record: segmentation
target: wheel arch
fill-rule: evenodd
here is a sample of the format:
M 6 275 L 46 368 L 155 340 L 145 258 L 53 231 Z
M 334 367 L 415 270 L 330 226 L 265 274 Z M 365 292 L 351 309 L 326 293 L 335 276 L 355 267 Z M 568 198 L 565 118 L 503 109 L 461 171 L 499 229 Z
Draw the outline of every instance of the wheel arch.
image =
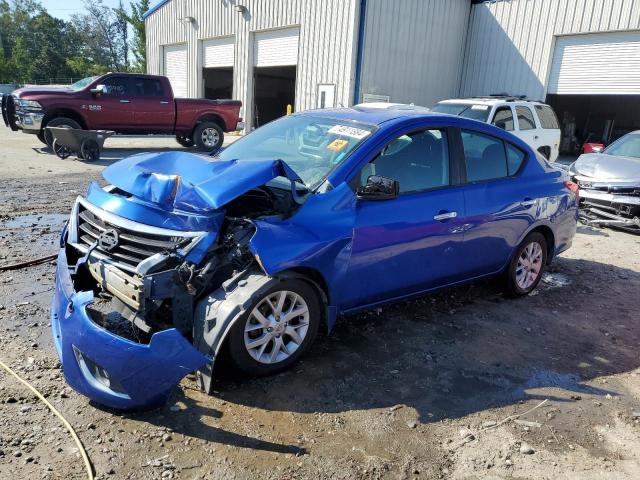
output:
M 541 233 L 544 237 L 546 241 L 547 245 L 547 264 L 550 264 L 554 256 L 555 252 L 555 235 L 552 229 L 547 225 L 542 224 L 536 226 L 527 232 L 523 239 L 530 234 L 536 232 Z
M 65 108 L 59 107 L 61 108 L 53 108 L 47 111 L 44 118 L 43 124 L 43 128 L 52 120 L 56 118 L 63 117 L 69 118 L 77 122 L 83 129 L 88 129 L 87 124 L 83 116 L 79 113 L 73 109 Z
M 218 124 L 223 131 L 227 131 L 226 123 L 223 118 L 219 115 L 215 113 L 211 112 L 207 112 L 200 115 L 197 119 L 193 128 L 192 132 L 196 130 L 194 129 L 200 124 L 207 121 L 210 121 Z

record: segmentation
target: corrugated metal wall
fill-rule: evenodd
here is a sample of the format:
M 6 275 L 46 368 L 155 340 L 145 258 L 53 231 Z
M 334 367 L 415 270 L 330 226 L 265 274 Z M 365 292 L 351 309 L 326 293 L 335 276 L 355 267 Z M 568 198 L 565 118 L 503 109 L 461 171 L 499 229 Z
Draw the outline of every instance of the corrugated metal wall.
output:
M 457 95 L 462 67 L 462 61 L 471 2 L 467 0 L 368 0 L 366 6 L 366 16 L 361 85 L 361 95 L 368 93 L 389 96 L 392 102 L 413 103 L 430 107 L 439 100 Z
M 556 35 L 640 29 L 640 0 L 506 0 L 498 2 L 478 4 L 472 7 L 460 92 L 462 96 L 481 95 L 504 92 L 512 94 L 525 94 L 532 99 L 543 99 L 546 94 L 546 86 L 552 59 Z
M 223 36 L 234 35 L 236 40 L 234 75 L 234 97 L 244 102 L 243 114 L 249 124 L 251 118 L 253 47 L 253 32 L 289 26 L 300 26 L 300 40 L 296 86 L 296 111 L 315 107 L 318 84 L 336 83 L 336 102 L 345 105 L 350 104 L 350 96 L 353 89 L 353 69 L 355 61 L 357 18 L 359 3 L 355 0 L 246 0 L 241 3 L 248 9 L 243 14 L 235 11 L 234 6 L 237 2 L 229 0 L 172 0 L 147 17 L 145 22 L 147 37 L 147 67 L 149 73 L 162 74 L 163 45 L 186 42 L 188 46 L 188 94 L 194 98 L 202 95 L 202 40 Z M 195 23 L 182 23 L 178 19 L 187 16 L 194 17 Z

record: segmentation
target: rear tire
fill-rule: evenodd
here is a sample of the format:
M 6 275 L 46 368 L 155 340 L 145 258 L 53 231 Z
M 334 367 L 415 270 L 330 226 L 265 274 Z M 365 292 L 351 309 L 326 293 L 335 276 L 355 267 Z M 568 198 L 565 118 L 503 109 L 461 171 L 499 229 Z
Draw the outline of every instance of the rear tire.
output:
M 198 148 L 202 151 L 213 153 L 220 149 L 224 140 L 224 133 L 221 127 L 216 122 L 206 121 L 199 124 L 195 129 L 193 135 L 193 141 Z
M 67 117 L 55 117 L 49 121 L 46 125 L 46 127 L 57 127 L 79 129 L 83 128 L 74 120 Z M 43 134 L 45 142 L 49 147 L 53 149 L 53 143 L 54 139 L 52 133 L 45 128 Z
M 505 273 L 506 279 L 506 292 L 509 297 L 516 297 L 526 295 L 535 289 L 543 275 L 547 260 L 547 243 L 545 238 L 540 232 L 532 232 L 525 238 L 517 249 Z
M 274 279 L 253 294 L 250 307 L 246 311 L 234 324 L 230 330 L 227 344 L 229 357 L 233 364 L 241 371 L 251 376 L 262 376 L 274 374 L 291 366 L 309 349 L 317 335 L 321 319 L 321 302 L 318 294 L 310 284 L 298 278 Z

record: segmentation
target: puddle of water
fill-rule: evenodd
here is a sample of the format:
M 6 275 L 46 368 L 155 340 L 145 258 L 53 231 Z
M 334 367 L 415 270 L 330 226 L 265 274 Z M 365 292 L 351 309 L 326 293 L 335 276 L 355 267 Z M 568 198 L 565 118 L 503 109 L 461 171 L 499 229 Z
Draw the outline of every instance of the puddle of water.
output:
M 61 228 L 65 221 L 69 218 L 69 213 L 64 214 L 29 214 L 16 217 L 4 223 L 2 227 L 9 229 L 14 229 L 44 227 L 52 227 Z
M 556 273 L 544 272 L 541 280 L 543 284 L 549 288 L 553 288 L 564 287 L 571 285 L 572 281 L 570 277 L 564 274 L 560 273 Z

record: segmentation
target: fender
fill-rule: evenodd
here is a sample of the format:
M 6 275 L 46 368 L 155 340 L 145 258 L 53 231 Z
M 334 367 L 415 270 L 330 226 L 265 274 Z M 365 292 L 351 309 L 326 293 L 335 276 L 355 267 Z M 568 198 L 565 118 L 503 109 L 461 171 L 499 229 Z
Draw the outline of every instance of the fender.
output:
M 285 271 L 298 268 L 312 269 L 320 274 L 326 283 L 329 309 L 328 326 L 331 330 L 346 290 L 353 287 L 346 284 L 346 272 L 350 263 L 356 212 L 356 196 L 346 183 L 341 183 L 338 187 L 325 193 L 311 194 L 303 208 L 290 218 L 284 220 L 277 218 L 255 221 L 256 232 L 250 242 L 250 249 L 267 275 L 273 276 Z M 320 224 L 316 222 L 318 218 L 327 219 Z

